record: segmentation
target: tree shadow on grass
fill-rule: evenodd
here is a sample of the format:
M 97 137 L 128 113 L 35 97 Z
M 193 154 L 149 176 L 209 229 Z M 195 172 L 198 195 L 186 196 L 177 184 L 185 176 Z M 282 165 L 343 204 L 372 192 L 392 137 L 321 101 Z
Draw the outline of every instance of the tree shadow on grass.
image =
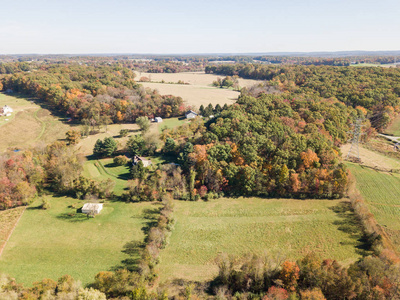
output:
M 336 213 L 340 220 L 334 221 L 333 224 L 337 226 L 337 229 L 348 234 L 352 241 L 350 242 L 341 242 L 342 245 L 353 245 L 356 249 L 357 254 L 364 256 L 371 254 L 371 244 L 368 240 L 368 238 L 363 232 L 363 228 L 361 223 L 351 206 L 350 202 L 346 201 L 343 201 L 335 206 L 328 208 Z
M 156 207 L 154 208 L 144 209 L 142 214 L 141 219 L 145 219 L 145 225 L 142 229 L 146 236 L 145 241 L 143 242 L 135 240 L 126 243 L 121 251 L 121 252 L 125 254 L 129 257 L 121 261 L 121 263 L 111 268 L 112 271 L 115 271 L 119 269 L 126 269 L 130 271 L 139 272 L 139 264 L 141 259 L 142 251 L 145 249 L 147 240 L 147 235 L 150 229 L 157 224 L 158 217 L 161 209 L 160 207 Z M 133 216 L 132 218 L 137 218 L 137 216 Z M 154 204 L 159 205 L 159 203 Z
M 76 212 L 63 213 L 58 215 L 57 218 L 58 219 L 59 219 L 74 223 L 87 221 L 89 219 L 87 215 L 87 214 L 80 213 L 78 209 Z

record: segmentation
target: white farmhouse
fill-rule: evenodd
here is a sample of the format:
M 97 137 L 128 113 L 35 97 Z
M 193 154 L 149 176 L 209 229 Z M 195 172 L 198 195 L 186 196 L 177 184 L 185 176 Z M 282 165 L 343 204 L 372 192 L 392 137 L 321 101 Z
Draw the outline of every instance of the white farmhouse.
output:
M 192 119 L 196 117 L 198 114 L 195 112 L 191 110 L 190 110 L 185 113 L 185 117 L 188 119 Z
M 6 116 L 10 116 L 13 111 L 14 110 L 10 107 L 6 105 L 4 107 L 0 109 L 0 116 L 2 115 Z
M 85 203 L 82 208 L 82 213 L 87 214 L 91 214 L 95 215 L 100 213 L 100 212 L 103 208 L 103 204 L 101 203 Z

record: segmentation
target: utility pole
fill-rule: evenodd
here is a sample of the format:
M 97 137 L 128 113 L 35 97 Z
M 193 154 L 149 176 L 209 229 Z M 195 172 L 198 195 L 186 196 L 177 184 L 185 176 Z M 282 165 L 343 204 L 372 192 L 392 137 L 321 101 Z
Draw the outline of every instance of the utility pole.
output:
M 352 138 L 350 140 L 352 144 L 346 157 L 348 161 L 350 157 L 354 157 L 359 161 L 360 161 L 359 150 L 359 144 L 360 138 L 362 134 L 361 132 L 361 128 L 366 125 L 361 125 L 363 119 L 357 118 L 353 124 L 351 124 L 354 129 L 348 132 L 348 133 L 352 134 Z

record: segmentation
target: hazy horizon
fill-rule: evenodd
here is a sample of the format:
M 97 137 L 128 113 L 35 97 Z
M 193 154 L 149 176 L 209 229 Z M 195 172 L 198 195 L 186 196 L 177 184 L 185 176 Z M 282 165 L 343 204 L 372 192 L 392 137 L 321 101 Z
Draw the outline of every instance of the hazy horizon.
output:
M 400 43 L 395 34 L 400 31 L 400 20 L 397 16 L 400 11 L 400 2 L 393 0 L 384 0 L 378 3 L 370 0 L 330 1 L 305 0 L 301 2 L 293 0 L 284 0 L 279 2 L 266 0 L 252 0 L 244 2 L 235 0 L 207 1 L 198 2 L 178 0 L 145 2 L 122 0 L 111 2 L 105 0 L 69 1 L 61 0 L 57 1 L 43 0 L 34 1 L 20 0 L 7 2 L 2 5 L 3 15 L 0 21 L 0 54 L 115 54 L 229 54 L 269 53 L 288 52 L 296 53 L 303 52 L 374 51 L 400 51 Z

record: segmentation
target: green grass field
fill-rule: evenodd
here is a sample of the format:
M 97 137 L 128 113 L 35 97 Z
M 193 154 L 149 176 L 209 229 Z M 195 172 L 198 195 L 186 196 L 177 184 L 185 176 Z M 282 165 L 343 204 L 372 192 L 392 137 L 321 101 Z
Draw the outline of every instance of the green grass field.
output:
M 153 210 L 158 207 L 149 203 L 141 203 L 129 204 L 117 202 L 105 204 L 102 212 L 94 218 L 89 219 L 69 206 L 78 202 L 83 205 L 83 201 L 65 197 L 48 197 L 52 207 L 48 210 L 42 210 L 35 207 L 41 203 L 37 201 L 27 209 L 19 222 L 0 259 L 0 271 L 16 278 L 17 281 L 29 285 L 38 280 L 45 278 L 56 279 L 65 274 L 69 274 L 84 284 L 93 282 L 94 276 L 100 271 L 110 270 L 116 267 L 125 265 L 122 261 L 138 258 L 121 252 L 125 244 L 131 241 L 143 241 L 144 235 L 142 228 L 149 220 L 144 217 L 146 210 Z
M 347 165 L 352 173 L 355 177 L 357 182 L 357 187 L 366 201 L 371 212 L 375 217 L 378 223 L 385 228 L 385 230 L 389 235 L 392 241 L 396 246 L 398 251 L 400 251 L 400 180 L 400 175 L 398 174 L 385 173 L 373 170 L 356 164 L 348 163 Z
M 168 118 L 170 119 L 163 119 L 163 122 L 158 124 L 159 131 L 161 134 L 162 130 L 162 129 L 167 128 L 169 129 L 177 127 L 182 125 L 188 122 L 188 120 L 186 119 L 172 118 Z
M 366 246 L 361 240 L 362 236 L 359 225 L 349 207 L 349 203 L 343 200 L 303 200 L 281 199 L 239 198 L 224 198 L 207 202 L 193 202 L 175 201 L 175 214 L 176 224 L 171 236 L 169 244 L 161 255 L 160 273 L 162 281 L 175 279 L 198 280 L 206 280 L 211 278 L 216 274 L 217 270 L 214 260 L 218 253 L 224 252 L 230 254 L 241 255 L 253 252 L 261 254 L 266 251 L 271 255 L 296 259 L 311 251 L 324 258 L 334 258 L 347 265 L 356 260 L 363 253 Z

